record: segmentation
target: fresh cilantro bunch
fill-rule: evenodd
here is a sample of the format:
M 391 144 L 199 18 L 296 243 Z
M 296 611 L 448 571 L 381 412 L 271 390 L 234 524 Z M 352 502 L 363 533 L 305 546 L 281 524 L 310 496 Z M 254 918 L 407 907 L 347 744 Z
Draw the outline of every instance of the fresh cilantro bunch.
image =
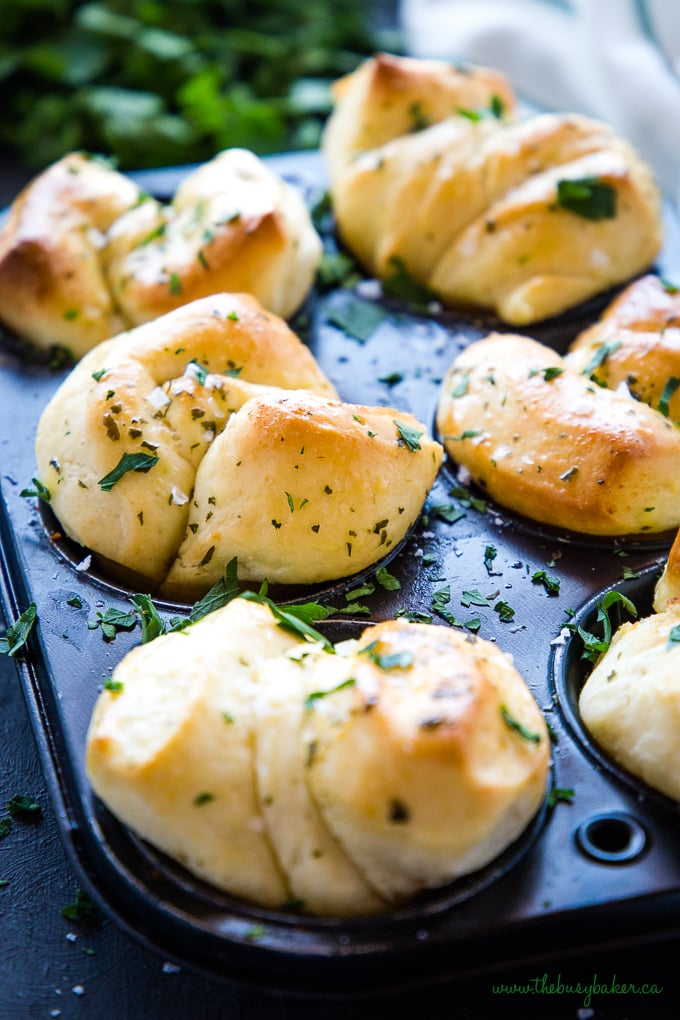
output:
M 0 144 L 28 167 L 39 169 L 73 149 L 85 149 L 114 157 L 122 170 L 203 161 L 227 146 L 244 146 L 260 154 L 315 147 L 330 104 L 329 83 L 387 42 L 372 28 L 371 5 L 354 0 L 194 0 L 43 0 L 2 0 L 0 39 L 0 85 L 4 97 L 0 112 Z

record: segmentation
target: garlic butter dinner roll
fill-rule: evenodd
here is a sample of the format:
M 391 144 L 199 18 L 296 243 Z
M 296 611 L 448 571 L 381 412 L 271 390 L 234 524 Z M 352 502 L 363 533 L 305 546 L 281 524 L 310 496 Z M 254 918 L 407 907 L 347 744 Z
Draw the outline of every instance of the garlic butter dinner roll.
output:
M 346 642 L 335 649 L 289 635 L 276 626 L 274 609 L 239 597 L 179 634 L 165 635 L 130 652 L 114 671 L 115 689 L 101 692 L 88 732 L 87 769 L 94 790 L 123 822 L 195 873 L 233 894 L 272 908 L 296 901 L 308 912 L 339 916 L 374 913 L 484 866 L 520 835 L 541 806 L 548 778 L 549 742 L 545 721 L 525 683 L 506 656 L 492 644 L 439 626 L 392 620 L 366 629 L 358 642 Z
M 391 409 L 343 404 L 310 353 L 285 324 L 247 295 L 222 294 L 199 300 L 96 347 L 71 371 L 42 414 L 36 437 L 37 474 L 50 493 L 51 507 L 66 535 L 104 560 L 109 570 L 124 568 L 133 581 L 181 598 L 196 598 L 223 575 L 226 563 L 238 555 L 241 579 L 301 584 L 347 576 L 374 563 L 402 539 L 418 515 L 441 462 L 442 450 L 412 415 Z
M 497 502 L 532 519 L 585 534 L 613 536 L 676 529 L 680 523 L 680 432 L 666 416 L 624 393 L 600 387 L 587 376 L 571 370 L 566 360 L 549 348 L 527 337 L 494 334 L 469 346 L 455 360 L 442 384 L 436 423 L 450 458 L 469 469 L 473 480 Z
M 142 192 L 134 183 L 103 161 L 73 152 L 48 168 L 23 190 L 13 204 L 0 234 L 0 320 L 19 336 L 46 350 L 55 344 L 67 347 L 76 357 L 125 328 L 126 323 L 112 296 L 102 258 L 102 251 L 108 230 L 117 219 L 141 200 Z
M 635 622 L 623 624 L 615 633 L 608 649 L 600 659 L 585 683 L 579 699 L 579 708 L 584 724 L 595 739 L 622 767 L 671 798 L 680 801 L 680 640 L 680 603 L 675 602 L 663 611 Z
M 659 251 L 662 235 L 659 194 L 650 169 L 627 143 L 604 124 L 579 115 L 557 113 L 517 119 L 510 88 L 502 77 L 484 69 L 458 72 L 444 61 L 422 61 L 379 55 L 336 84 L 336 104 L 325 131 L 323 146 L 328 163 L 332 201 L 340 237 L 368 271 L 383 279 L 405 272 L 446 304 L 492 310 L 504 321 L 520 326 L 556 314 L 646 269 Z
M 295 313 L 311 286 L 321 254 L 321 244 L 301 193 L 269 169 L 252 153 L 243 149 L 229 149 L 194 171 L 181 183 L 170 205 L 164 206 L 150 198 L 112 224 L 104 254 L 109 284 L 125 319 L 133 325 L 150 320 L 182 304 L 218 291 L 251 292 L 266 308 L 285 318 Z
M 223 291 L 252 293 L 268 310 L 287 318 L 300 306 L 312 282 L 321 254 L 321 243 L 301 194 L 247 150 L 231 148 L 186 176 L 170 205 L 161 204 L 107 164 L 80 154 L 70 154 L 39 175 L 18 197 L 0 234 L 0 319 L 20 336 L 42 349 L 61 344 L 77 358 L 103 340 L 203 296 Z
M 680 293 L 677 288 L 652 275 L 647 275 L 633 283 L 620 294 L 606 310 L 599 321 L 582 333 L 571 346 L 565 360 L 571 369 L 588 375 L 600 384 L 612 389 L 624 384 L 635 398 L 655 407 L 674 421 L 680 420 Z

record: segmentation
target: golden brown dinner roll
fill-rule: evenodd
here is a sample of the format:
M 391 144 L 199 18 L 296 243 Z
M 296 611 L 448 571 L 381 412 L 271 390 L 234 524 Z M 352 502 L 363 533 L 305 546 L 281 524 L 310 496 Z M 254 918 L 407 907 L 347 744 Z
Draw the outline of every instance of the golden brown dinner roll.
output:
M 131 181 L 104 162 L 81 153 L 72 153 L 48 168 L 23 190 L 12 206 L 0 234 L 0 320 L 17 334 L 43 350 L 58 345 L 67 347 L 74 356 L 79 356 L 96 344 L 125 328 L 125 322 L 112 298 L 102 263 L 101 252 L 108 231 L 114 221 L 140 201 L 142 193 Z
M 231 893 L 272 908 L 294 901 L 310 912 L 341 916 L 372 913 L 483 866 L 515 840 L 537 812 L 545 792 L 550 758 L 546 725 L 524 681 L 495 645 L 437 626 L 391 621 L 366 629 L 359 642 L 347 642 L 333 651 L 283 634 L 268 607 L 238 598 L 179 634 L 166 635 L 131 652 L 114 670 L 114 689 L 101 692 L 88 733 L 87 768 L 94 790 L 125 824 L 204 878 Z
M 228 890 L 268 906 L 279 907 L 289 899 L 287 885 L 265 829 L 253 771 L 253 702 L 257 692 L 259 663 L 297 646 L 297 639 L 279 629 L 267 607 L 237 599 L 185 632 L 169 634 L 132 650 L 114 670 L 114 680 L 122 684 L 120 692 L 104 690 L 97 702 L 88 733 L 87 771 L 94 790 L 120 819 L 156 846 L 184 864 L 190 871 Z
M 588 375 L 601 385 L 614 389 L 624 383 L 635 398 L 656 408 L 676 422 L 680 417 L 680 292 L 654 275 L 647 275 L 627 287 L 606 310 L 600 320 L 581 334 L 571 346 L 565 360 L 572 370 Z
M 595 739 L 622 767 L 671 798 L 680 801 L 680 632 L 680 603 L 674 603 L 667 610 L 635 622 L 622 625 L 614 634 L 609 648 L 600 659 L 585 683 L 579 699 L 580 714 L 587 728 Z
M 470 470 L 473 480 L 497 502 L 538 521 L 592 535 L 616 535 L 665 531 L 680 526 L 680 432 L 668 418 L 625 393 L 601 388 L 586 376 L 575 373 L 555 351 L 526 337 L 494 334 L 469 346 L 455 360 L 442 385 L 436 423 L 450 457 Z
M 397 545 L 416 521 L 443 459 L 440 445 L 425 435 L 425 428 L 412 415 L 389 408 L 347 404 L 302 392 L 281 393 L 252 398 L 230 419 L 228 426 L 206 453 L 196 477 L 185 537 L 164 584 L 165 591 L 196 595 L 219 579 L 229 558 L 237 556 L 241 578 L 289 584 L 308 584 L 352 574 L 369 567 Z M 417 448 L 403 440 L 403 434 L 418 435 Z
M 247 150 L 231 148 L 191 173 L 180 185 L 170 206 L 162 206 L 150 199 L 113 223 L 104 254 L 107 276 L 114 298 L 128 323 L 138 325 L 189 301 L 220 291 L 251 292 L 268 309 L 286 318 L 299 308 L 312 283 L 321 254 L 321 244 L 301 194 Z
M 78 358 L 100 341 L 198 298 L 223 291 L 252 293 L 267 309 L 285 317 L 292 314 L 302 302 L 312 282 L 321 253 L 321 243 L 301 194 L 247 150 L 231 149 L 198 168 L 182 182 L 171 205 L 163 206 L 105 163 L 80 154 L 70 154 L 37 177 L 17 199 L 0 234 L 0 320 L 21 336 L 41 348 L 62 345 Z
M 305 717 L 304 742 L 311 749 L 307 780 L 326 824 L 367 879 L 389 901 L 399 901 L 421 889 L 439 886 L 486 864 L 517 838 L 538 809 L 545 792 L 549 762 L 549 740 L 543 718 L 524 682 L 508 658 L 494 644 L 443 627 L 392 620 L 365 630 L 354 653 L 345 660 L 338 656 L 331 674 L 317 656 L 310 669 L 312 688 L 332 691 L 328 696 L 317 698 Z
M 226 563 L 237 555 L 241 579 L 305 583 L 347 576 L 375 562 L 400 541 L 416 519 L 441 462 L 442 451 L 413 416 L 390 409 L 342 404 L 310 353 L 285 324 L 247 295 L 223 294 L 201 299 L 96 347 L 74 368 L 43 412 L 36 437 L 38 475 L 51 494 L 51 506 L 65 533 L 76 542 L 136 576 L 134 580 L 183 598 L 195 598 L 223 575 Z
M 446 63 L 377 56 L 336 86 L 336 106 L 326 128 L 323 146 L 327 158 L 334 211 L 340 236 L 369 272 L 383 279 L 404 272 L 447 304 L 488 308 L 513 325 L 525 324 L 551 316 L 647 268 L 661 244 L 660 199 L 650 169 L 608 126 L 578 115 L 547 114 L 515 120 L 512 97 L 505 81 L 485 70 L 460 75 Z

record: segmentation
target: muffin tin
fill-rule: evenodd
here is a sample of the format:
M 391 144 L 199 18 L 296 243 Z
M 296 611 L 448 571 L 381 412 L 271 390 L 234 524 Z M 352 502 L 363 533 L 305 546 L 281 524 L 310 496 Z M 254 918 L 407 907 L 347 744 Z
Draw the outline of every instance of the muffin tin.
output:
M 585 675 L 580 642 L 565 625 L 570 622 L 591 626 L 599 597 L 613 586 L 622 589 L 646 614 L 672 535 L 606 540 L 561 532 L 514 516 L 461 484 L 454 464 L 444 464 L 417 527 L 390 557 L 388 570 L 401 587 L 385 590 L 371 571 L 333 585 L 269 591 L 279 602 L 316 598 L 337 609 L 365 607 L 354 614 L 338 613 L 323 624 L 332 640 L 358 633 L 362 627 L 404 611 L 468 629 L 510 653 L 546 715 L 553 739 L 552 791 L 535 820 L 515 844 L 483 870 L 380 916 L 344 921 L 255 908 L 207 886 L 130 833 L 91 794 L 84 770 L 85 734 L 102 681 L 140 637 L 139 626 L 108 641 L 87 623 L 110 607 L 129 610 L 131 591 L 111 580 L 86 552 L 63 538 L 48 508 L 20 495 L 34 476 L 33 439 L 40 414 L 67 371 L 43 365 L 6 334 L 0 347 L 0 434 L 2 461 L 0 524 L 2 600 L 11 621 L 32 601 L 38 606 L 38 624 L 16 660 L 61 835 L 83 886 L 120 927 L 180 964 L 237 982 L 312 994 L 355 995 L 565 955 L 589 946 L 611 946 L 676 930 L 680 890 L 680 830 L 677 805 L 626 775 L 590 740 L 578 717 L 577 697 Z M 439 383 L 459 349 L 500 325 L 491 319 L 418 308 L 380 294 L 373 281 L 362 280 L 353 288 L 316 291 L 293 323 L 345 400 L 408 409 L 433 429 Z M 579 330 L 596 318 L 611 294 L 529 332 L 562 353 Z M 324 192 L 324 165 L 316 153 L 271 158 L 271 166 L 304 189 L 311 202 Z M 666 278 L 680 280 L 680 220 L 672 206 L 665 206 L 667 244 L 655 268 Z M 135 174 L 142 186 L 161 198 L 170 196 L 189 167 Z M 342 327 L 358 309 L 361 323 L 373 319 L 371 335 L 359 340 Z M 188 608 L 158 601 L 166 620 Z M 325 241 L 330 249 L 335 244 L 327 219 Z

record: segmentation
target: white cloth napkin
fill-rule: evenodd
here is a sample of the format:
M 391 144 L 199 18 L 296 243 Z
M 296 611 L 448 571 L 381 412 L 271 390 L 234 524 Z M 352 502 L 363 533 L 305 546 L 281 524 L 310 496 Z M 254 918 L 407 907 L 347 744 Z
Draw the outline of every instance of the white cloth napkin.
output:
M 680 204 L 680 0 L 401 0 L 401 17 L 407 52 L 414 56 L 466 61 L 498 68 L 507 73 L 520 97 L 547 109 L 584 113 L 607 122 L 631 142 L 653 168 L 663 190 Z

